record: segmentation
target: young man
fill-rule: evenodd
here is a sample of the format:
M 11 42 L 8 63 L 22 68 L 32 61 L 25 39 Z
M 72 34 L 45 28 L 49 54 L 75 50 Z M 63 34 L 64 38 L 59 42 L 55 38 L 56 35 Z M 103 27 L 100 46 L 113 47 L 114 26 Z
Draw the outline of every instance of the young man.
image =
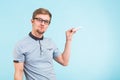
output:
M 53 66 L 53 64 L 52 59 L 53 59 L 59 63 L 64 66 L 67 66 L 69 61 L 70 52 L 70 48 L 73 34 L 76 32 L 73 28 L 67 31 L 66 32 L 66 39 L 65 48 L 63 52 L 64 53 L 60 53 L 60 52 L 53 42 L 52 43 L 51 39 L 45 38 L 43 35 L 44 33 L 47 29 L 51 21 L 52 16 L 50 12 L 47 9 L 41 8 L 37 9 L 33 12 L 32 21 L 31 19 L 32 26 L 32 30 L 27 37 L 17 43 L 14 50 L 14 68 L 15 66 L 14 80 L 22 80 L 23 78 L 23 71 L 27 80 L 56 80 L 54 71 Z

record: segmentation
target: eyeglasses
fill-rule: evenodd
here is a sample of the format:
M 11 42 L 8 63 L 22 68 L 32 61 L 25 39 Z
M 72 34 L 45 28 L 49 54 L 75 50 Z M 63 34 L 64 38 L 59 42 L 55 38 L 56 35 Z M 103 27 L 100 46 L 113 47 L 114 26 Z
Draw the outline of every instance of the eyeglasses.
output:
M 35 19 L 41 23 L 44 22 L 44 24 L 48 25 L 50 22 L 49 20 L 44 20 L 41 18 L 32 18 Z

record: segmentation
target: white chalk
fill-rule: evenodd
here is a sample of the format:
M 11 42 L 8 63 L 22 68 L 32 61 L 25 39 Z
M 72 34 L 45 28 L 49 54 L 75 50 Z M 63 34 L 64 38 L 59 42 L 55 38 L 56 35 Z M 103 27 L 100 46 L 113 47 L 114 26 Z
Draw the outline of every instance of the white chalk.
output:
M 79 27 L 75 28 L 71 31 L 77 31 L 81 28 Z

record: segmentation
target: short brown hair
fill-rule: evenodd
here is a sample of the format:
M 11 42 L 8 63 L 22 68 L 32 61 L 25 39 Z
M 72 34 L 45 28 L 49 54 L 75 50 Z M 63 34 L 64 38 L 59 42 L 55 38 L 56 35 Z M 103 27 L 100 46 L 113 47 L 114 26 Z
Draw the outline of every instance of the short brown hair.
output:
M 49 15 L 50 19 L 50 23 L 51 21 L 52 15 L 49 10 L 48 10 L 44 8 L 40 8 L 36 9 L 33 13 L 32 19 L 34 19 L 36 15 L 40 14 L 44 14 L 47 15 L 45 14 Z

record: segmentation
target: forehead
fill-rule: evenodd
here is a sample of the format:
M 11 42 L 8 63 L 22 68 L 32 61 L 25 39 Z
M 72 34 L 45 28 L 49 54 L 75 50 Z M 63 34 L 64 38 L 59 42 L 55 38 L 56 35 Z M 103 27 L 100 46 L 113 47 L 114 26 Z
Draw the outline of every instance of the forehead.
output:
M 50 19 L 49 15 L 45 14 L 39 14 L 35 16 L 37 18 L 41 18 L 45 20 L 50 20 Z

